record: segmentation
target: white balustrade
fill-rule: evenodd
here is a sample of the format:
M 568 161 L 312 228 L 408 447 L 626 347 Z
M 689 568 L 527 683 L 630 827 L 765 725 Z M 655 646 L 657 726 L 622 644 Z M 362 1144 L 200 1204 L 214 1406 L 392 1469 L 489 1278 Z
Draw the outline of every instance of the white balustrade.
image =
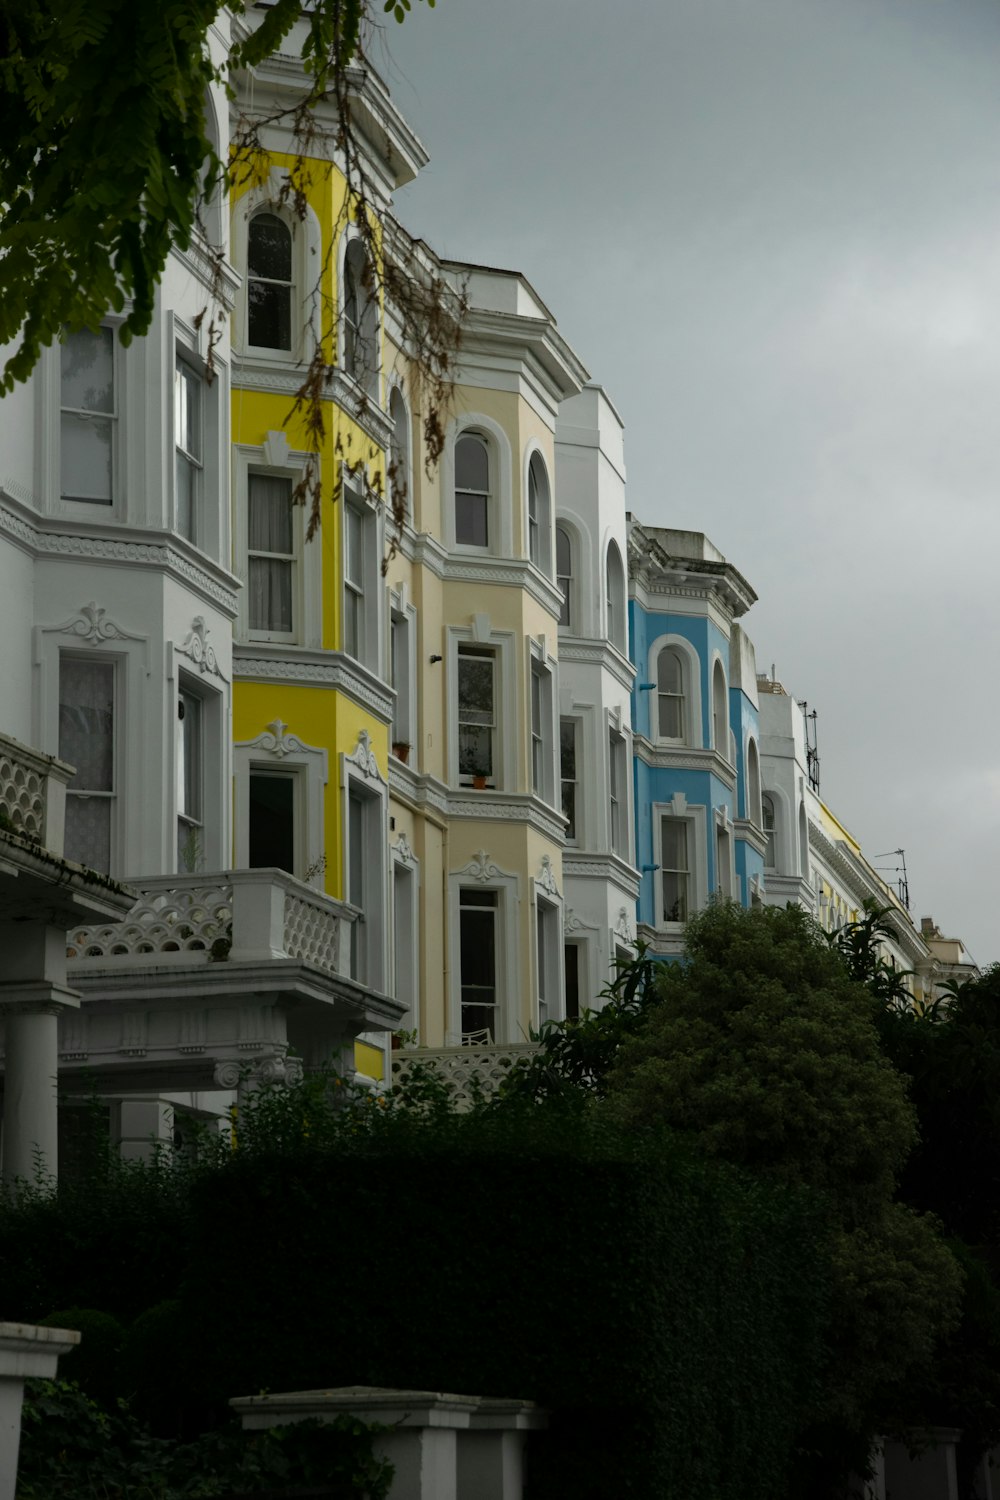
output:
M 74 773 L 73 768 L 51 756 L 42 754 L 6 735 L 0 734 L 0 828 L 61 855 L 63 847 L 66 784 Z
M 182 874 L 129 880 L 140 897 L 124 921 L 75 927 L 67 934 L 67 959 L 75 964 L 159 966 L 205 964 L 230 960 L 259 961 L 294 958 L 327 972 L 343 973 L 342 961 L 349 960 L 349 944 L 342 931 L 355 918 L 352 909 L 283 872 L 269 868 L 213 874 Z
M 439 1048 L 422 1048 L 393 1052 L 392 1057 L 392 1073 L 394 1086 L 405 1086 L 415 1064 L 430 1067 L 454 1092 L 454 1102 L 459 1109 L 470 1107 L 477 1097 L 488 1097 L 495 1093 L 518 1059 L 531 1056 L 537 1049 L 537 1044 L 529 1042 L 509 1045 L 482 1045 Z

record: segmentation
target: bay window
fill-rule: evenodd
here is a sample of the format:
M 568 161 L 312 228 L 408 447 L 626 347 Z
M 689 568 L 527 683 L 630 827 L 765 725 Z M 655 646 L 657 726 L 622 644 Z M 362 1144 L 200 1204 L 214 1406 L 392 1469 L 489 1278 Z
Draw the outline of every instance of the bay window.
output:
M 64 334 L 60 347 L 61 375 L 60 493 L 63 499 L 105 505 L 113 504 L 115 488 L 115 441 L 117 416 L 114 335 L 110 328 L 102 327 L 93 332 L 86 330 Z
M 64 849 L 66 858 L 105 873 L 111 872 L 116 796 L 116 663 L 63 652 L 59 664 L 59 758 L 74 766 L 76 771 L 67 786 Z

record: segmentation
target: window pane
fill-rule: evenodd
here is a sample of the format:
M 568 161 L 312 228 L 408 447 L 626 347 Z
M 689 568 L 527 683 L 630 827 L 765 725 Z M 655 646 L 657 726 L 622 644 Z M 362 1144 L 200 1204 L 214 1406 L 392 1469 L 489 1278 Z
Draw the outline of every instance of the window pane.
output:
M 181 732 L 179 737 L 180 763 L 178 770 L 179 811 L 194 821 L 200 821 L 202 816 L 202 701 L 188 693 L 181 693 L 179 701 Z
M 254 347 L 291 350 L 291 287 L 250 280 L 247 287 L 248 303 L 248 341 Z
M 465 435 L 458 440 L 455 451 L 455 478 L 457 490 L 470 490 L 489 493 L 489 456 L 485 443 L 476 435 Z
M 182 361 L 178 361 L 175 374 L 175 440 L 177 446 L 196 459 L 201 458 L 201 423 L 200 419 L 201 393 L 201 383 L 197 373 Z
M 252 556 L 249 560 L 249 613 L 251 630 L 289 633 L 293 632 L 292 586 L 292 563 L 285 561 L 276 561 Z
M 683 739 L 682 722 L 682 712 L 683 698 L 661 694 L 658 701 L 659 713 L 658 733 L 660 738 L 671 739 Z
M 65 858 L 103 872 L 110 872 L 112 798 L 108 797 L 87 798 L 68 794 L 66 801 L 64 843 Z
M 67 655 L 60 662 L 59 757 L 75 767 L 77 772 L 68 784 L 75 791 L 112 791 L 114 766 L 114 663 L 91 661 Z
M 294 873 L 294 776 L 251 774 L 249 798 L 249 863 L 251 868 L 276 867 Z
M 82 331 L 64 336 L 61 346 L 61 405 L 65 408 L 112 414 L 114 409 L 113 366 L 114 358 L 112 329 L 100 328 L 96 332 Z
M 485 495 L 458 492 L 456 496 L 456 539 L 459 544 L 485 547 L 488 546 L 488 501 Z
M 574 722 L 563 720 L 560 727 L 560 764 L 562 795 L 562 811 L 568 822 L 565 836 L 568 840 L 576 838 L 575 815 L 576 772 L 576 727 Z
M 108 504 L 112 503 L 112 423 L 110 419 L 98 417 L 80 417 L 63 412 L 61 422 L 61 493 L 63 497 Z
M 556 536 L 557 572 L 560 578 L 569 578 L 572 572 L 571 557 L 571 543 L 567 532 L 561 527 L 557 527 Z
M 347 506 L 345 515 L 346 545 L 345 572 L 348 579 L 360 587 L 363 580 L 363 558 L 364 524 L 362 515 L 352 506 Z
M 680 694 L 683 690 L 683 683 L 680 659 L 674 651 L 668 649 L 660 652 L 657 665 L 658 687 L 660 691 L 673 694 Z
M 458 665 L 459 715 L 461 722 L 479 724 L 493 724 L 493 658 L 460 655 Z
M 292 247 L 290 230 L 282 220 L 271 214 L 258 214 L 251 222 L 249 230 L 248 269 L 250 276 L 266 278 L 270 280 L 290 282 L 292 278 Z
M 579 961 L 580 947 L 578 943 L 565 944 L 564 951 L 565 991 L 565 1013 L 568 1020 L 578 1018 L 580 1013 L 580 997 L 579 992 L 580 968 Z
M 284 554 L 291 554 L 293 550 L 292 531 L 292 482 L 289 478 L 251 473 L 248 480 L 249 492 L 249 547 L 251 551 Z
M 182 451 L 178 450 L 176 454 L 175 474 L 176 506 L 176 523 L 178 532 L 190 540 L 194 541 L 196 475 L 197 471 Z
M 663 869 L 687 871 L 687 824 L 679 819 L 664 819 L 663 824 Z

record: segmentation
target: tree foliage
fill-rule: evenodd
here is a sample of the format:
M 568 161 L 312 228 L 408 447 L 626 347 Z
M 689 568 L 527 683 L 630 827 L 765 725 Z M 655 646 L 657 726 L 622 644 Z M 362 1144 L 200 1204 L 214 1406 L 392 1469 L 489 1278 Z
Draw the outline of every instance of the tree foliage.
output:
M 223 6 L 210 0 L 0 0 L 0 203 L 5 205 L 0 240 L 0 343 L 16 345 L 3 370 L 2 390 L 28 377 L 42 351 L 64 328 L 95 327 L 107 313 L 120 314 L 123 342 L 149 330 L 156 292 L 170 249 L 189 247 L 204 195 L 228 172 L 206 131 L 205 96 L 210 85 L 259 64 L 278 50 L 303 12 L 299 0 L 275 0 L 257 27 L 234 45 L 224 66 L 210 57 L 209 30 Z M 332 102 L 346 132 L 344 77 L 371 20 L 369 0 L 314 0 L 305 13 L 306 27 L 301 52 L 308 85 L 298 106 L 307 115 L 323 101 Z M 402 21 L 411 0 L 384 7 Z

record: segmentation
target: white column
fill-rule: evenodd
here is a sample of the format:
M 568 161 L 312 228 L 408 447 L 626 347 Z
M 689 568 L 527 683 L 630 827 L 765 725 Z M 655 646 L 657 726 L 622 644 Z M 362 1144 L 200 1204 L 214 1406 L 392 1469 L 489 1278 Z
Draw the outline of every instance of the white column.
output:
M 3 1125 L 3 1180 L 10 1184 L 17 1178 L 33 1179 L 38 1166 L 54 1177 L 57 1172 L 57 1139 L 58 1007 L 8 1008 L 5 1017 L 5 1083 Z
M 80 1340 L 79 1332 L 20 1324 L 0 1323 L 0 1500 L 15 1500 L 24 1380 L 30 1378 L 54 1378 L 59 1356 L 73 1348 Z

